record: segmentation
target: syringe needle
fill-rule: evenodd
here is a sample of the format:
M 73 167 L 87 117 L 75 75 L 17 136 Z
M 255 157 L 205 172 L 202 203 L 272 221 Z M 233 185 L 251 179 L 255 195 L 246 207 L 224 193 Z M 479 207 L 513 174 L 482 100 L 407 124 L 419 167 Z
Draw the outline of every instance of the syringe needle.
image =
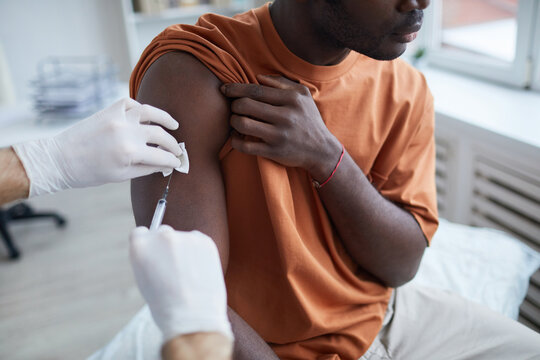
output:
M 174 171 L 173 172 L 169 177 L 169 179 L 167 183 L 167 184 L 163 197 L 163 199 L 166 199 L 167 196 L 169 191 L 169 187 Z
M 172 178 L 172 173 L 170 176 L 166 187 L 162 198 L 157 203 L 153 218 L 151 222 L 150 230 L 157 230 L 162 223 L 166 208 L 167 203 L 166 199 L 168 194 L 169 188 L 170 183 Z

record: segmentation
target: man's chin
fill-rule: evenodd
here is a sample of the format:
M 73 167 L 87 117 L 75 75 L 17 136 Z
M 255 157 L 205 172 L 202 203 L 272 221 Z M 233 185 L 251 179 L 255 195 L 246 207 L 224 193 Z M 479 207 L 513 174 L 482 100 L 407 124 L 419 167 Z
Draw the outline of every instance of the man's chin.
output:
M 392 46 L 385 47 L 381 46 L 376 49 L 369 51 L 351 49 L 358 52 L 373 59 L 383 61 L 389 61 L 394 60 L 399 57 L 405 52 L 407 48 L 407 44 L 392 44 Z

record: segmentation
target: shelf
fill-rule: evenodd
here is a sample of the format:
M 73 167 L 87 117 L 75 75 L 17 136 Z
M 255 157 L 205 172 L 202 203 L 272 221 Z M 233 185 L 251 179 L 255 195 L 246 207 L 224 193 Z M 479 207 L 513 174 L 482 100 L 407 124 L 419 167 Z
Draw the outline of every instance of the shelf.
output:
M 152 13 L 140 13 L 134 12 L 133 4 L 133 0 L 121 0 L 122 5 L 123 19 L 131 66 L 134 67 L 139 59 L 142 52 L 155 36 L 162 32 L 168 26 L 180 23 L 189 24 L 194 24 L 201 15 L 208 13 L 213 13 L 226 16 L 230 16 L 247 11 L 251 8 L 262 5 L 265 0 L 236 0 L 222 1 L 228 5 L 220 4 L 204 4 L 166 9 L 160 12 Z
M 238 4 L 236 5 L 231 5 L 223 7 L 211 5 L 199 5 L 180 7 L 168 9 L 161 12 L 152 14 L 152 13 L 147 14 L 143 13 L 132 13 L 130 20 L 137 24 L 144 23 L 186 19 L 200 16 L 206 13 L 215 13 L 225 15 L 230 15 L 242 12 L 246 10 L 245 4 Z

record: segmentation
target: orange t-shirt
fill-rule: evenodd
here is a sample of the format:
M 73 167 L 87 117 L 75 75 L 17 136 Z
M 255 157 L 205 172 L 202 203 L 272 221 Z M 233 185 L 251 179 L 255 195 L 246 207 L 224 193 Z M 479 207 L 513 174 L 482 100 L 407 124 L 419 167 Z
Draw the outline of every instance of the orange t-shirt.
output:
M 220 153 L 226 193 L 230 241 L 230 257 L 226 277 L 229 305 L 252 326 L 282 359 L 358 359 L 368 348 L 380 329 L 392 289 L 385 287 L 352 261 L 346 253 L 339 237 L 306 171 L 298 168 L 287 168 L 267 159 L 246 155 L 232 149 L 229 140 Z M 145 72 L 156 59 L 170 51 L 184 51 L 196 57 L 223 82 L 256 83 L 256 74 L 281 74 L 308 87 L 328 128 L 341 142 L 375 187 L 387 198 L 411 212 L 421 227 L 427 239 L 431 239 L 437 227 L 436 196 L 434 177 L 433 100 L 422 75 L 403 61 L 376 61 L 352 51 L 338 66 L 316 66 L 302 60 L 289 51 L 274 28 L 268 6 L 259 8 L 231 18 L 210 14 L 202 16 L 196 25 L 173 25 L 159 34 L 145 50 L 132 75 L 130 87 L 131 95 L 135 96 Z

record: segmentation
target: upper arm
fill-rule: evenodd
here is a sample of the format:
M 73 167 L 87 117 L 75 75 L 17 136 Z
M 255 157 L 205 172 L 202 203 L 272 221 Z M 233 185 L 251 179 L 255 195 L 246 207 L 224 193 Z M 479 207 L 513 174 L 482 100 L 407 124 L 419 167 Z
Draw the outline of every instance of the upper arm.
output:
M 228 230 L 224 187 L 218 154 L 229 135 L 229 105 L 218 89 L 221 83 L 214 74 L 195 58 L 187 53 L 173 52 L 164 55 L 154 62 L 146 72 L 136 97 L 139 102 L 152 105 L 166 111 L 180 123 L 179 129 L 171 133 L 180 142 L 185 142 L 190 160 L 190 170 L 188 175 L 174 171 L 172 176 L 167 207 L 163 223 L 168 224 L 177 230 L 198 230 L 212 237 L 219 250 L 223 268 L 226 269 L 228 258 Z M 157 202 L 163 193 L 168 179 L 159 173 L 132 180 L 131 185 L 132 206 L 137 225 L 149 226 Z
M 420 111 L 418 124 L 414 132 L 410 134 L 408 144 L 402 150 L 394 168 L 380 189 L 382 195 L 405 209 L 413 216 L 420 227 L 429 246 L 438 224 L 437 204 L 435 180 L 435 153 L 434 124 L 434 112 L 432 96 L 428 93 L 426 104 Z

